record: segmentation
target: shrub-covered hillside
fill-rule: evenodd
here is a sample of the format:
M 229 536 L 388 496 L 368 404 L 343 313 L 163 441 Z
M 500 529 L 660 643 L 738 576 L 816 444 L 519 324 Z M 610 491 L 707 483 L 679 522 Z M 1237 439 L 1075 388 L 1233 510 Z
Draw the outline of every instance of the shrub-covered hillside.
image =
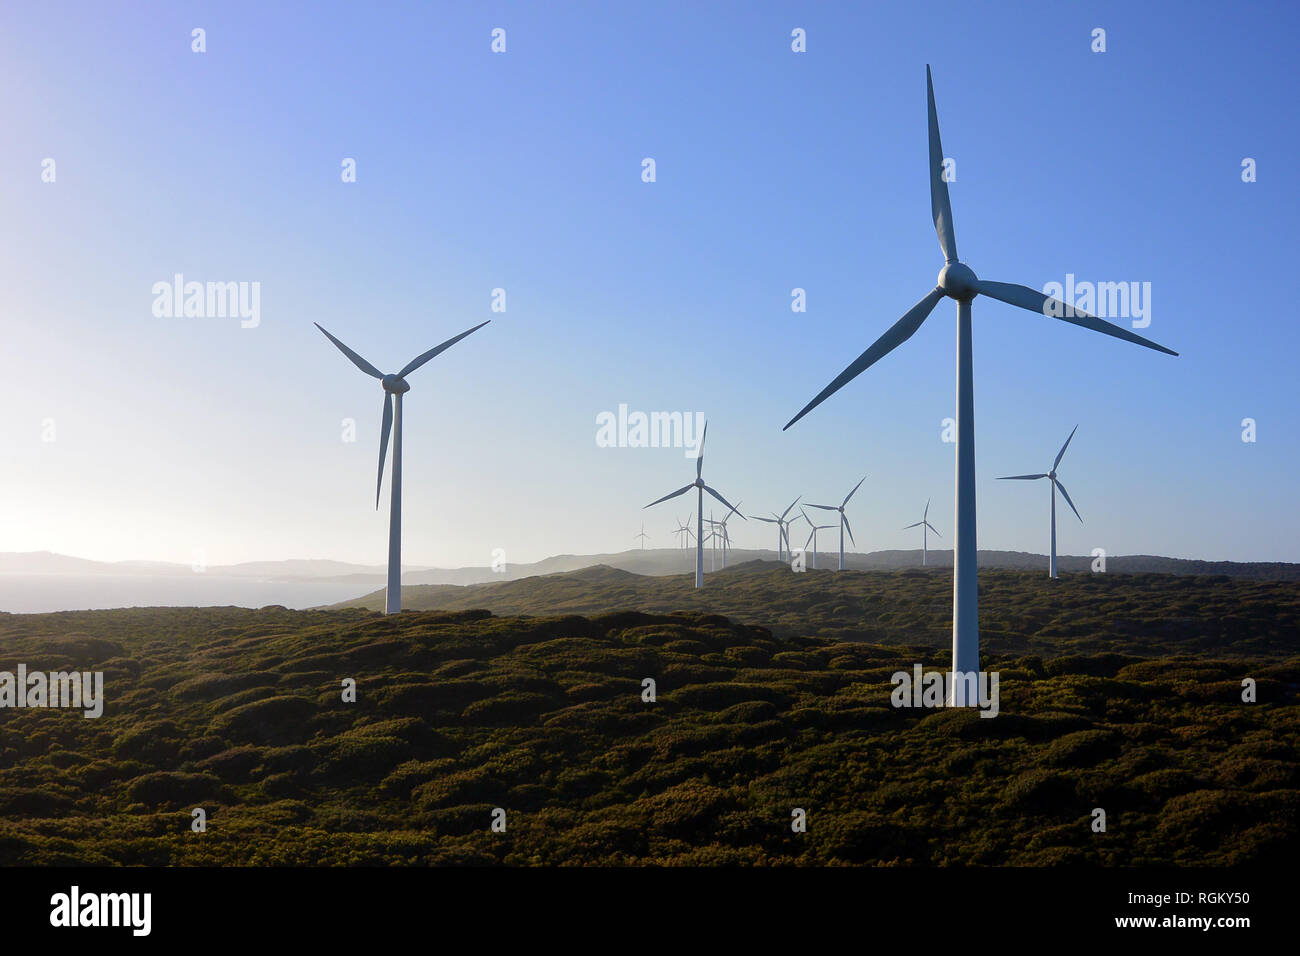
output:
M 1239 652 L 1157 660 L 1137 653 L 1064 654 L 994 653 L 985 665 L 1001 672 L 1001 715 L 987 720 L 967 711 L 898 710 L 889 705 L 890 675 L 918 661 L 942 669 L 943 649 L 774 636 L 717 616 L 624 613 L 586 618 L 495 618 L 484 612 L 418 612 L 387 619 L 363 610 L 301 612 L 227 609 L 136 609 L 0 617 L 0 668 L 104 670 L 107 704 L 98 721 L 64 710 L 0 710 L 0 862 L 163 864 L 902 864 L 1197 864 L 1290 859 L 1299 848 L 1297 657 Z M 1259 703 L 1240 702 L 1242 677 L 1258 680 Z M 790 832 L 793 808 L 807 811 L 807 833 Z M 195 806 L 207 810 L 207 833 L 190 831 Z M 642 679 L 657 681 L 658 702 L 642 702 Z M 490 832 L 492 810 L 506 810 L 506 833 Z M 1089 829 L 1095 806 L 1107 812 L 1106 833 Z M 357 702 L 340 699 L 344 678 L 357 681 Z

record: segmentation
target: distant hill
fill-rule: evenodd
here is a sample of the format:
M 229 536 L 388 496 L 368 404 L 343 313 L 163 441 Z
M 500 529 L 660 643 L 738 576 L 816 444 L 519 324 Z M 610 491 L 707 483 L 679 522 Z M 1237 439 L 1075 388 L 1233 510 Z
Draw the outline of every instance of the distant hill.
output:
M 766 628 L 784 640 L 815 635 L 843 641 L 947 647 L 951 644 L 951 572 L 941 568 L 888 571 L 808 571 L 797 575 L 782 563 L 751 561 L 706 576 L 705 588 L 695 589 L 692 575 L 648 576 L 606 566 L 490 584 L 403 587 L 403 609 L 452 611 L 486 609 L 497 615 L 592 615 L 618 611 L 713 614 Z M 1238 653 L 1293 654 L 1300 650 L 1300 590 L 1294 583 L 1205 575 L 1067 573 L 1053 581 L 1041 569 L 1030 572 L 989 568 L 980 576 L 980 623 L 983 648 L 1000 653 L 1036 653 L 1046 657 L 1069 653 L 1100 653 L 1131 645 L 1139 634 L 1147 653 L 1217 653 L 1230 646 Z M 336 607 L 383 610 L 382 590 Z

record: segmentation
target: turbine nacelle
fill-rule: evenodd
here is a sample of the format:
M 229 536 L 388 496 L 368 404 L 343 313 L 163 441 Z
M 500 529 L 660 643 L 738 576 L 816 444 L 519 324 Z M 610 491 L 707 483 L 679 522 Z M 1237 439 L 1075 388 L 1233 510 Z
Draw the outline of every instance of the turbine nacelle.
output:
M 410 390 L 410 385 L 404 378 L 396 374 L 386 374 L 381 379 L 382 388 L 387 392 L 397 394 L 404 394 Z
M 938 276 L 937 285 L 945 295 L 958 301 L 968 301 L 974 298 L 978 293 L 978 279 L 974 272 L 966 264 L 959 262 L 949 262 L 943 267 Z

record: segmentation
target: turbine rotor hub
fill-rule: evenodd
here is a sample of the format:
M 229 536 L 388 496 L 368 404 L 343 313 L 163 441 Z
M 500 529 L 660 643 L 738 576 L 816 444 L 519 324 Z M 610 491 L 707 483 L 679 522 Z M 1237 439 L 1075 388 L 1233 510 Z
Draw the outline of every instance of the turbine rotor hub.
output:
M 402 394 L 410 390 L 410 386 L 405 379 L 395 374 L 387 374 L 381 379 L 381 383 L 385 391 L 397 394 Z
M 951 262 L 946 264 L 939 274 L 937 284 L 947 296 L 960 301 L 968 301 L 974 298 L 978 293 L 977 284 L 978 280 L 972 269 L 960 262 Z

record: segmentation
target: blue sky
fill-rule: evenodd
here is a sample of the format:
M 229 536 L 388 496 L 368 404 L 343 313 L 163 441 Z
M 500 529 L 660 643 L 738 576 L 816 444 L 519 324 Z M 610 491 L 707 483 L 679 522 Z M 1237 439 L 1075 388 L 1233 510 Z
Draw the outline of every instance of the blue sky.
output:
M 950 541 L 954 446 L 941 441 L 942 420 L 953 414 L 955 307 L 945 300 L 917 335 L 785 434 L 782 425 L 932 286 L 943 261 L 928 213 L 924 65 L 932 63 L 960 252 L 980 277 L 1035 286 L 1065 279 L 1151 282 L 1151 325 L 1141 333 L 1183 353 L 1177 360 L 981 298 L 974 303 L 979 547 L 1045 551 L 1047 487 L 994 482 L 995 476 L 1045 470 L 1072 426 L 1080 426 L 1060 473 L 1086 522 L 1060 521 L 1061 552 L 1155 553 L 1215 559 L 1300 561 L 1294 285 L 1296 8 L 1174 4 L 558 4 L 7 3 L 1 12 L 0 303 L 6 346 L 0 361 L 0 550 L 52 550 L 95 558 L 229 561 L 318 556 L 380 564 L 386 553 L 386 511 L 372 508 L 382 393 L 314 329 L 316 320 L 386 371 L 487 317 L 493 323 L 412 375 L 405 429 L 405 559 L 409 564 L 485 564 L 498 546 L 510 560 L 629 548 L 642 520 L 659 546 L 690 506 L 640 507 L 694 477 L 681 450 L 596 447 L 596 415 L 619 408 L 703 412 L 711 422 L 704 477 L 749 512 L 783 508 L 796 494 L 836 501 L 868 473 L 849 511 L 861 550 L 919 545 L 902 530 L 932 497 L 931 520 Z M 261 325 L 246 329 L 234 318 L 155 318 L 151 286 L 178 273 L 195 280 L 260 282 Z M 771 547 L 767 527 L 751 521 L 736 543 Z M 357 159 L 357 183 L 340 182 L 343 158 Z M 1258 161 L 1258 182 L 1241 182 L 1242 158 Z M 792 28 L 807 30 L 807 53 L 790 51 Z M 806 289 L 807 313 L 791 313 L 792 288 Z M 207 53 L 191 52 L 192 28 L 206 29 Z M 490 312 L 492 289 L 506 289 L 507 312 Z M 1093 28 L 1106 29 L 1107 52 L 1089 50 Z M 489 50 L 494 27 L 506 29 L 507 52 Z M 657 182 L 641 182 L 642 158 L 656 160 Z M 1240 440 L 1245 417 L 1257 420 L 1257 442 Z M 346 417 L 357 419 L 357 442 L 339 438 Z M 57 182 L 40 181 L 44 158 L 56 160 Z

